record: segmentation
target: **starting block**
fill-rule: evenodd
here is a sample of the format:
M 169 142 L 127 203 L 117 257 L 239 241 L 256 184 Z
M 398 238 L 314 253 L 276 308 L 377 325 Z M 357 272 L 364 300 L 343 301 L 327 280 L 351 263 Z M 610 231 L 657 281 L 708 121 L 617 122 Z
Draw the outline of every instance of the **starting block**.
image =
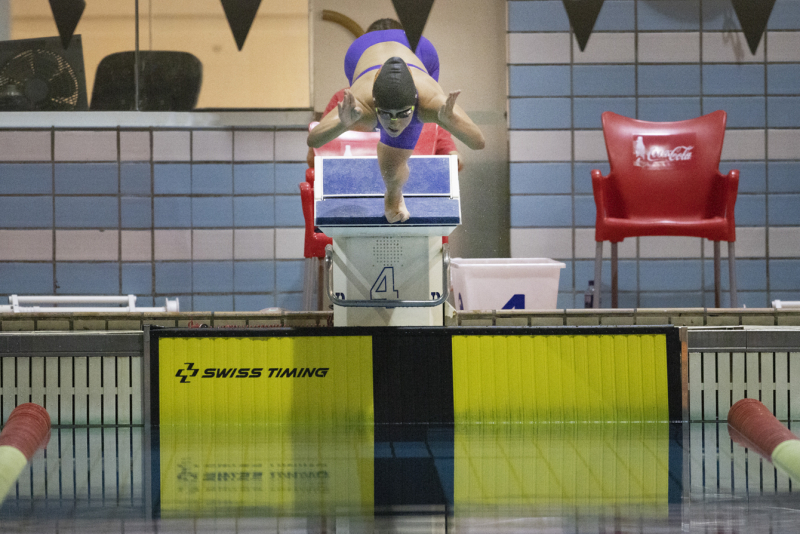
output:
M 376 157 L 319 157 L 315 157 L 315 225 L 333 239 L 333 245 L 327 245 L 325 261 L 325 279 L 328 296 L 334 305 L 334 324 L 338 326 L 442 326 L 444 316 L 444 303 L 448 295 L 449 254 L 441 238 L 449 235 L 461 223 L 461 218 L 456 156 L 412 156 L 409 161 L 410 177 L 403 190 L 404 199 L 411 216 L 406 222 L 389 224 L 384 215 L 384 185 Z

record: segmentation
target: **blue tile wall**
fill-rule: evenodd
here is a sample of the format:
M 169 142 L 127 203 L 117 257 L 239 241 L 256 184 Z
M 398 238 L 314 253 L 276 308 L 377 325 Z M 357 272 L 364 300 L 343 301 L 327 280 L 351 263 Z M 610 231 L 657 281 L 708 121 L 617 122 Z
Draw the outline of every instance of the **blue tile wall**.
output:
M 511 65 L 509 69 L 509 86 L 510 96 L 570 96 L 570 67 L 551 65 L 535 66 Z
M 151 209 L 151 199 L 148 197 L 123 197 L 120 199 L 121 221 L 121 228 L 150 228 L 152 224 Z
M 621 96 L 634 96 L 636 91 L 636 68 L 632 65 L 578 65 L 573 67 L 573 94 L 577 96 L 594 96 L 598 95 Z
M 566 163 L 512 163 L 510 167 L 510 189 L 512 194 L 569 194 L 571 190 L 571 181 L 572 173 L 570 164 Z
M 98 294 L 105 295 L 119 294 L 120 282 L 120 275 L 119 264 L 110 262 L 96 263 L 74 262 L 57 262 L 56 267 L 56 293 L 66 295 Z
M 248 262 L 240 261 L 234 263 L 234 291 L 238 293 L 254 293 L 268 291 L 273 291 L 275 286 L 275 267 L 274 262 L 262 261 L 250 261 Z
M 638 94 L 643 95 L 697 95 L 700 91 L 700 65 L 640 65 L 638 69 Z
M 769 64 L 767 67 L 767 88 L 769 94 L 796 94 L 800 93 L 800 64 Z
M 800 194 L 774 194 L 770 195 L 769 208 L 769 225 L 792 226 L 800 226 Z
M 118 193 L 118 164 L 96 163 L 57 163 L 54 168 L 55 182 L 55 193 L 73 195 L 114 194 Z
M 234 183 L 234 194 L 241 195 L 270 194 L 274 193 L 274 165 L 270 164 L 235 164 L 233 169 Z
M 121 270 L 122 282 L 121 289 L 121 293 L 126 295 L 131 294 L 138 295 L 151 295 L 153 292 L 153 271 L 151 263 L 124 263 Z M 140 302 L 137 297 L 137 306 L 145 306 Z
M 228 164 L 193 164 L 191 170 L 192 190 L 192 194 L 199 195 L 207 194 L 210 195 L 230 195 L 233 191 L 233 170 L 232 166 L 229 162 Z
M 233 261 L 199 261 L 193 263 L 193 288 L 195 293 L 205 292 L 212 293 L 232 293 L 234 288 L 233 279 Z
M 562 32 L 569 31 L 570 25 L 561 0 L 541 0 L 536 2 L 530 2 L 512 1 L 508 2 L 509 24 L 509 31 L 520 32 Z
M 638 118 L 649 121 L 664 122 L 684 120 L 699 116 L 701 112 L 700 98 L 686 97 L 648 97 L 638 99 L 639 107 Z M 636 114 L 629 114 L 625 116 L 633 116 Z
M 224 197 L 196 197 L 192 198 L 192 225 L 195 227 L 231 227 L 233 224 L 233 202 L 230 196 Z
M 767 98 L 768 102 L 768 125 L 772 128 L 796 128 L 800 127 L 800 97 L 795 96 L 791 97 L 784 97 L 772 96 Z
M 191 194 L 191 164 L 155 164 L 153 168 L 154 192 L 158 195 L 187 195 Z
M 637 2 L 638 31 L 651 30 L 664 30 L 675 31 L 696 30 L 700 29 L 700 2 L 681 0 L 649 0 Z
M 234 197 L 233 202 L 234 227 L 254 227 L 271 226 L 275 225 L 275 204 L 273 196 L 249 196 L 247 197 Z M 302 221 L 302 210 L 300 216 Z
M 157 294 L 163 294 L 172 295 L 184 293 L 188 294 L 192 293 L 192 262 L 156 262 L 155 266 L 156 286 L 155 290 Z
M 800 4 L 795 0 L 776 0 L 767 27 L 770 30 L 788 30 L 800 28 Z
M 765 113 L 766 99 L 762 96 L 760 97 L 707 97 L 703 98 L 703 113 L 706 114 L 718 110 L 724 110 L 727 114 L 727 128 L 743 128 L 756 127 L 763 128 L 766 124 Z
M 155 197 L 153 201 L 154 211 L 154 228 L 190 228 L 192 223 L 191 198 L 187 197 Z
M 118 228 L 119 220 L 118 197 L 95 197 L 91 196 L 69 197 L 57 197 L 55 199 L 55 226 L 66 228 Z
M 764 66 L 760 65 L 737 64 L 732 65 L 722 64 L 711 64 L 702 66 L 703 92 L 707 95 L 763 95 L 765 91 Z
M 574 267 L 574 276 L 560 279 L 559 304 L 581 306 L 587 279 L 593 277 L 593 261 L 585 258 L 594 223 L 594 204 L 590 172 L 598 168 L 605 176 L 610 171 L 606 160 L 595 161 L 603 154 L 601 116 L 605 110 L 647 121 L 678 121 L 721 109 L 726 111 L 728 135 L 723 152 L 723 158 L 720 173 L 738 168 L 740 175 L 736 212 L 737 226 L 749 232 L 739 232 L 737 267 L 740 305 L 763 308 L 780 295 L 800 294 L 800 276 L 790 274 L 793 268 L 800 273 L 797 260 L 785 260 L 785 244 L 771 250 L 767 243 L 753 242 L 753 236 L 771 236 L 770 226 L 800 229 L 800 152 L 791 148 L 800 128 L 800 58 L 794 45 L 800 26 L 800 0 L 777 0 L 767 26 L 772 33 L 763 37 L 759 56 L 753 58 L 741 33 L 729 34 L 742 30 L 729 0 L 606 0 L 592 31 L 619 45 L 600 49 L 591 38 L 585 53 L 579 51 L 572 36 L 559 49 L 553 33 L 568 35 L 557 2 L 510 0 L 508 33 L 540 34 L 550 45 L 532 52 L 521 48 L 528 38 L 509 39 L 511 57 L 520 58 L 520 63 L 508 65 L 508 124 L 512 157 L 509 170 L 510 212 L 512 251 L 519 255 L 532 247 L 536 255 L 549 255 Z M 686 257 L 678 246 L 667 250 L 663 259 L 644 258 L 626 241 L 626 253 L 635 255 L 620 261 L 620 306 L 713 306 L 713 263 L 709 257 Z M 573 130 L 571 151 L 552 154 L 557 161 L 549 161 L 546 153 L 522 150 L 530 132 L 563 136 L 565 128 Z M 682 34 L 702 50 L 668 45 Z M 610 265 L 604 261 L 602 295 L 609 291 Z M 571 229 L 573 248 L 564 246 L 565 229 Z M 727 264 L 723 263 L 723 287 L 728 288 Z M 664 49 L 652 48 L 656 38 L 664 39 Z M 620 47 L 626 42 L 636 43 L 632 51 Z M 632 42 L 628 32 L 638 34 Z
M 0 227 L 5 228 L 50 228 L 53 223 L 53 198 L 49 196 L 37 196 L 25 197 L 7 196 L 0 198 Z
M 53 185 L 53 168 L 52 164 L 46 163 L 27 163 L 15 164 L 0 164 L 0 183 L 2 183 L 2 195 L 12 195 L 16 194 L 25 195 L 48 194 L 52 193 Z
M 151 169 L 149 163 L 122 163 L 120 166 L 120 192 L 124 195 L 145 195 L 149 196 L 151 192 Z
M 6 263 L 0 262 L 0 293 L 5 295 L 18 294 L 30 294 L 37 295 L 54 293 L 54 270 L 52 264 L 36 263 Z
M 298 184 L 305 179 L 306 163 L 296 162 L 297 156 L 282 154 L 275 139 L 282 135 L 278 128 L 248 129 L 233 134 L 233 142 L 243 138 L 246 146 L 232 151 L 240 160 L 196 161 L 176 153 L 176 161 L 166 160 L 157 145 L 164 140 L 151 135 L 153 157 L 137 157 L 137 161 L 127 161 L 126 138 L 118 137 L 116 145 L 123 150 L 109 161 L 0 161 L 0 231 L 37 231 L 36 240 L 47 239 L 47 231 L 108 229 L 102 243 L 68 251 L 53 251 L 53 259 L 42 261 L 49 251 L 38 240 L 31 259 L 9 262 L 0 257 L 0 290 L 6 294 L 135 294 L 138 306 L 163 306 L 165 298 L 179 298 L 182 311 L 254 311 L 279 305 L 301 310 L 304 266 L 302 248 L 279 234 L 304 227 Z M 272 146 L 264 145 L 263 160 L 254 151 L 253 135 L 272 141 Z M 126 131 L 102 129 L 118 136 Z M 25 233 L 17 233 L 12 239 L 25 239 Z M 179 132 L 192 138 L 192 129 Z M 114 236 L 118 248 L 109 250 Z M 62 261 L 65 252 L 74 260 Z
M 569 98 L 516 98 L 510 100 L 510 129 L 565 129 L 571 126 L 571 103 Z
M 609 111 L 625 116 L 636 116 L 636 99 L 632 98 L 590 98 L 582 97 L 572 99 L 573 107 L 573 125 L 577 128 L 602 128 L 601 118 L 602 112 Z
M 781 161 L 777 161 L 768 163 L 769 181 L 769 188 L 770 192 L 779 193 L 800 193 L 800 161 L 793 161 L 789 162 Z

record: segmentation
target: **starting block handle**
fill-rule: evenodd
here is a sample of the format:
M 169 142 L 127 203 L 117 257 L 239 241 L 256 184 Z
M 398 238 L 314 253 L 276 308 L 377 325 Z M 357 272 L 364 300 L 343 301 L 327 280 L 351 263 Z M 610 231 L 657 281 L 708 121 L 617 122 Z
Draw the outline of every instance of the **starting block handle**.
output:
M 428 301 L 424 300 L 347 300 L 337 297 L 334 293 L 332 285 L 333 275 L 333 255 L 334 253 L 332 245 L 327 245 L 325 249 L 325 285 L 328 297 L 333 304 L 344 307 L 376 307 L 383 308 L 406 307 L 434 307 L 443 304 L 449 296 L 449 282 L 448 277 L 450 262 L 449 248 L 447 244 L 443 244 L 442 257 L 442 278 L 443 288 L 441 297 L 437 299 Z

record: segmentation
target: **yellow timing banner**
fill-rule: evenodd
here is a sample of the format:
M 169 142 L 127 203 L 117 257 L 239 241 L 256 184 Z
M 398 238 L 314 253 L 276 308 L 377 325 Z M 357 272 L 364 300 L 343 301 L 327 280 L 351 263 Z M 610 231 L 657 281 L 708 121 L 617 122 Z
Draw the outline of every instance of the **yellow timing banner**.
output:
M 374 433 L 371 425 L 160 425 L 160 517 L 232 517 L 296 515 L 321 516 L 335 514 L 357 514 L 371 513 L 374 506 Z
M 536 507 L 550 510 L 567 507 L 606 509 L 610 506 L 648 506 L 654 514 L 666 513 L 669 493 L 669 422 L 651 423 L 554 423 L 482 425 L 457 425 L 455 431 L 455 460 L 454 479 L 456 514 L 480 514 L 482 509 L 491 510 L 494 506 L 522 507 L 530 513 L 536 513 Z
M 300 336 L 296 337 L 165 337 L 158 340 L 159 390 L 158 425 L 234 425 L 294 423 L 299 424 L 373 424 L 373 396 L 372 341 L 371 336 Z
M 669 421 L 666 336 L 662 334 L 621 334 L 617 335 L 502 335 L 452 336 L 454 414 L 456 423 L 599 421 Z

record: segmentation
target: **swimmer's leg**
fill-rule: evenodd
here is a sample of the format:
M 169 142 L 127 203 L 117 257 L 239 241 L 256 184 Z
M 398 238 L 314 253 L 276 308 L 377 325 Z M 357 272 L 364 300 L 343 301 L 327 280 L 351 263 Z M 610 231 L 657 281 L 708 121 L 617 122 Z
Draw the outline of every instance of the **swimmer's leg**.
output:
M 386 188 L 386 192 L 384 200 L 385 206 L 385 215 L 389 223 L 404 222 L 410 218 L 410 214 L 407 209 L 402 194 L 402 190 L 409 177 L 408 160 L 412 154 L 413 150 L 390 147 L 382 143 L 378 143 L 377 151 L 379 166 Z

